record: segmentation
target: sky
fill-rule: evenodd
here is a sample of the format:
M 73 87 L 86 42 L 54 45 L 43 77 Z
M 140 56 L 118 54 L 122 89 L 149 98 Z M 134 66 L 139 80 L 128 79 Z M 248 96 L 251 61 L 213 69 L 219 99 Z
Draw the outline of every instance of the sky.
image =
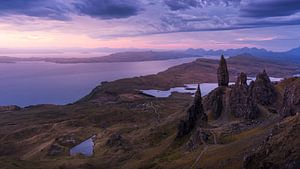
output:
M 283 51 L 300 46 L 300 0 L 295 0 L 0 0 L 0 49 L 35 49 L 88 48 L 132 48 L 173 50 L 191 48 L 222 49 L 246 47 L 254 47 L 277 51 Z

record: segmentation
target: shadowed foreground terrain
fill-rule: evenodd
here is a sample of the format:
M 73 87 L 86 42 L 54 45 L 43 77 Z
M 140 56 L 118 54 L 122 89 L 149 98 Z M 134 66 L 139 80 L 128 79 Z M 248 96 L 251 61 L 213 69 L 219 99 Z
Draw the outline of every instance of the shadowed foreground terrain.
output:
M 235 169 L 244 168 L 248 169 L 257 168 L 299 168 L 299 143 L 300 79 L 292 76 L 300 73 L 300 66 L 270 61 L 248 56 L 237 56 L 229 59 L 222 64 L 215 60 L 199 59 L 193 62 L 173 67 L 163 72 L 153 75 L 118 80 L 113 82 L 105 82 L 98 86 L 88 95 L 75 103 L 63 106 L 49 105 L 39 105 L 23 108 L 13 107 L 1 107 L 0 112 L 0 167 L 7 169 L 27 168 L 34 169 L 42 168 L 51 169 L 70 169 L 77 168 L 86 169 L 129 168 L 176 168 L 180 169 L 199 168 L 216 169 L 220 168 Z M 165 89 L 189 83 L 202 83 L 205 82 L 219 82 L 219 87 L 207 95 L 201 98 L 201 91 L 193 98 L 190 94 L 174 93 L 169 98 L 157 98 L 144 95 L 139 91 L 143 89 Z M 81 155 L 69 156 L 70 148 L 96 134 L 94 152 L 92 157 L 85 157 Z M 270 82 L 269 76 L 287 78 L 277 83 Z M 249 85 L 244 82 L 247 76 L 258 77 Z M 229 86 L 228 81 L 237 83 Z

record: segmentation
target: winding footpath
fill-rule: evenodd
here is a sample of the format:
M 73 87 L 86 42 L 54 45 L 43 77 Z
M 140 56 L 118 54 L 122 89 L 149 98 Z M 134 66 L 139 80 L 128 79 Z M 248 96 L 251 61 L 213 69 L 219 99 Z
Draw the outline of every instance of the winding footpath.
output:
M 200 160 L 203 155 L 207 150 L 209 146 L 210 145 L 207 145 L 205 141 L 203 139 L 202 134 L 200 138 L 202 143 L 203 143 L 204 147 L 203 149 L 197 157 L 196 159 L 190 168 L 191 169 L 193 169 L 197 164 Z M 214 140 L 214 144 L 217 144 L 217 141 L 216 136 L 213 130 L 210 130 L 211 134 L 212 133 Z M 202 130 L 200 128 L 200 134 Z
M 150 102 L 150 106 L 154 111 L 154 112 L 156 115 L 157 123 L 160 123 L 160 114 L 157 110 L 153 103 L 154 102 Z

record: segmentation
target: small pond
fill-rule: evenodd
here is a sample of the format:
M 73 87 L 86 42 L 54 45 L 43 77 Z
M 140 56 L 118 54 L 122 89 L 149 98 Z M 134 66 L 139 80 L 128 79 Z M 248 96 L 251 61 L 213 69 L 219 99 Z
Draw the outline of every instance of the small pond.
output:
M 89 157 L 93 155 L 94 147 L 94 140 L 96 137 L 95 135 L 90 138 L 84 141 L 70 149 L 70 155 L 73 156 L 79 154 L 81 154 L 87 157 Z

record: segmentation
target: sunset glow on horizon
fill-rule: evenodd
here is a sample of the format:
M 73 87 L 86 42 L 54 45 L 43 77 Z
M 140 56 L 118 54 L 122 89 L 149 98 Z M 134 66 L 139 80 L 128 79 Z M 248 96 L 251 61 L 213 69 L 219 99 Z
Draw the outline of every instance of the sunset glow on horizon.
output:
M 187 1 L 179 0 L 141 0 L 137 1 L 129 0 L 70 0 L 10 0 L 1 2 L 0 7 L 0 48 L 16 49 L 63 48 L 127 48 L 160 49 L 172 50 L 192 48 L 221 49 L 249 47 L 265 48 L 269 50 L 282 51 L 300 46 L 300 2 L 293 0 L 282 1 L 278 0 L 251 1 L 247 0 L 219 0 L 209 1 L 191 0 Z M 263 9 L 268 6 L 268 10 Z

